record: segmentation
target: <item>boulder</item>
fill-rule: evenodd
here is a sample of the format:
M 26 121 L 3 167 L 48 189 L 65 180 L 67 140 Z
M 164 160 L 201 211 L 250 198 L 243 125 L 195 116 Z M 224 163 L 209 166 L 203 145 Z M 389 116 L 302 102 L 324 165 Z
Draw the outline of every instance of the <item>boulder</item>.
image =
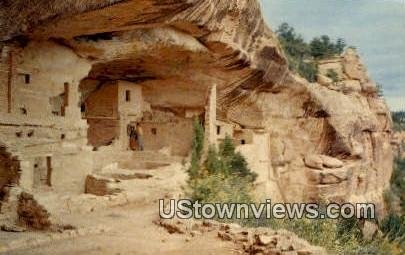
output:
M 363 83 L 362 84 L 362 91 L 369 94 L 373 94 L 377 93 L 377 87 L 375 83 L 373 82 L 365 82 Z
M 371 241 L 378 232 L 378 228 L 377 224 L 374 223 L 370 221 L 365 221 L 363 225 L 361 230 L 362 232 L 363 239 L 367 241 Z
M 276 240 L 275 236 L 270 236 L 262 234 L 260 234 L 255 236 L 256 242 L 259 245 L 267 246 L 271 244 L 274 246 L 277 244 L 277 238 Z
M 307 177 L 310 182 L 314 184 L 337 184 L 342 182 L 348 180 L 349 176 L 349 170 L 345 168 L 341 167 L 343 168 L 328 169 L 326 168 L 321 171 L 317 170 L 308 170 L 307 173 Z
M 317 82 L 322 85 L 326 86 L 334 82 L 333 81 L 331 78 L 330 78 L 324 75 L 318 74 L 317 77 Z
M 322 158 L 322 163 L 324 167 L 331 168 L 339 168 L 343 167 L 344 163 L 340 160 L 329 156 L 324 155 L 320 155 L 321 160 Z
M 309 154 L 311 155 L 306 155 L 304 159 L 305 166 L 309 167 L 310 168 L 322 170 L 323 168 L 323 160 L 321 156 L 319 155 L 313 154 Z
M 341 88 L 344 93 L 349 93 L 360 92 L 362 91 L 362 87 L 361 84 L 359 80 L 345 80 L 341 82 L 340 83 Z
M 353 141 L 352 144 L 352 156 L 362 159 L 361 158 L 365 157 L 364 156 L 364 148 L 362 143 L 355 141 Z
M 365 69 L 362 63 L 361 62 L 359 57 L 355 49 L 348 48 L 345 52 L 343 56 L 343 68 L 346 75 L 351 79 L 355 80 L 359 80 L 360 82 L 364 82 L 368 80 L 367 74 Z
M 90 194 L 92 194 L 98 196 L 113 195 L 120 192 L 120 190 L 114 187 L 114 183 L 120 182 L 114 178 L 110 178 L 93 174 L 87 176 L 85 184 L 85 193 Z
M 28 229 L 26 227 L 18 226 L 14 224 L 4 224 L 2 225 L 1 225 L 0 229 L 5 232 L 24 232 Z

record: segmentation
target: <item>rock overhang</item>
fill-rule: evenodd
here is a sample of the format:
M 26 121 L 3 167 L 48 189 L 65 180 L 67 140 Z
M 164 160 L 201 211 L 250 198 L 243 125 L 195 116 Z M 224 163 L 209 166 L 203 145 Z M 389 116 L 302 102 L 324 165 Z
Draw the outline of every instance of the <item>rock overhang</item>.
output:
M 90 74 L 91 78 L 100 77 L 104 79 L 120 79 L 134 81 L 153 79 L 168 79 L 176 77 L 190 83 L 190 90 L 217 84 L 223 107 L 246 98 L 258 87 L 270 87 L 283 81 L 288 72 L 287 64 L 277 39 L 263 20 L 259 3 L 255 1 L 220 1 L 216 0 L 204 1 L 188 1 L 184 0 L 168 1 L 144 0 L 142 1 L 104 1 L 97 4 L 92 1 L 73 1 L 71 6 L 54 1 L 38 3 L 36 7 L 27 5 L 19 14 L 14 25 L 9 22 L 17 7 L 21 5 L 20 0 L 10 4 L 13 8 L 3 18 L 4 29 L 0 33 L 2 41 L 14 36 L 23 36 L 32 40 L 53 40 L 72 48 L 78 55 L 92 60 L 93 68 Z

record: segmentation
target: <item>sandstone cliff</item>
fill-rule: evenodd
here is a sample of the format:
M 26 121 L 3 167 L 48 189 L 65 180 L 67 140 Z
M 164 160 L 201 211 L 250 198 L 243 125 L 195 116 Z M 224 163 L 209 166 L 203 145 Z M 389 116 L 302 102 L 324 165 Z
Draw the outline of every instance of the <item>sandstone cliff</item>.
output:
M 98 141 L 104 145 L 113 145 L 116 150 L 126 150 L 127 146 L 122 139 L 127 125 L 141 116 L 151 134 L 151 139 L 163 130 L 162 136 L 149 147 L 155 150 L 170 145 L 171 150 L 184 156 L 187 152 L 190 122 L 193 116 L 204 116 L 210 142 L 221 138 L 223 128 L 232 135 L 254 170 L 259 173 L 258 193 L 263 197 L 270 197 L 282 201 L 302 201 L 327 199 L 332 201 L 375 202 L 382 208 L 382 195 L 389 182 L 392 169 L 392 150 L 390 145 L 391 123 L 389 112 L 383 100 L 378 97 L 374 83 L 370 79 L 356 52 L 350 49 L 341 57 L 320 63 L 319 83 L 309 83 L 288 70 L 287 63 L 276 36 L 263 21 L 259 3 L 253 0 L 224 1 L 216 0 L 164 0 L 90 1 L 4 1 L 0 4 L 0 36 L 5 74 L 2 91 L 10 90 L 14 76 L 23 73 L 27 83 L 29 75 L 41 77 L 44 92 L 53 90 L 43 84 L 60 84 L 61 90 L 50 93 L 54 102 L 62 99 L 69 91 L 63 92 L 62 85 L 69 82 L 74 98 L 62 106 L 71 110 L 52 113 L 67 118 L 57 121 L 60 131 L 69 126 L 69 139 L 83 138 L 83 125 L 71 125 L 81 123 L 80 104 L 87 115 L 88 137 L 98 142 L 97 137 L 111 137 L 111 141 Z M 30 112 L 41 111 L 34 106 L 30 109 L 26 102 L 10 101 L 11 93 L 4 93 L 4 114 L 8 122 L 10 118 L 19 125 L 33 120 Z M 136 94 L 139 104 L 130 109 L 113 107 L 106 109 L 105 105 L 121 101 L 113 96 L 124 88 L 127 102 L 131 99 L 128 87 L 142 87 Z M 26 140 L 14 145 L 14 132 L 10 131 L 1 141 L 11 151 L 19 152 L 24 159 Z M 92 94 L 100 104 L 102 114 L 88 113 Z M 89 149 L 81 143 L 72 142 L 76 153 L 90 154 Z M 339 81 L 333 82 L 324 76 L 330 68 L 339 74 Z M 83 174 L 69 175 L 79 185 L 84 182 Z M 44 156 L 56 151 L 55 147 L 45 147 Z M 86 171 L 91 171 L 93 165 L 85 163 Z M 206 104 L 215 98 L 215 108 Z M 38 114 L 38 120 L 51 118 Z M 171 131 L 184 130 L 185 135 Z M 47 108 L 50 98 L 45 98 Z M 58 178 L 63 179 L 63 169 Z M 66 141 L 59 146 L 66 148 Z M 105 112 L 114 112 L 107 116 Z

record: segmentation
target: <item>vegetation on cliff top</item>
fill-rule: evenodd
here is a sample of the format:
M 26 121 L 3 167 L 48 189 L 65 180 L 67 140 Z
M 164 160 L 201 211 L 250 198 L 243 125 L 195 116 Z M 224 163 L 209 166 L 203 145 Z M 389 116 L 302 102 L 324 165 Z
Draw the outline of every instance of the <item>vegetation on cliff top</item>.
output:
M 405 111 L 398 111 L 396 112 L 392 112 L 392 117 L 394 124 L 394 130 L 397 131 L 405 131 Z
M 390 189 L 386 191 L 385 196 L 385 200 L 387 208 L 391 214 L 405 215 L 405 159 L 396 158 L 395 162 L 394 169 L 392 176 L 391 175 Z
M 341 38 L 337 39 L 336 42 L 332 41 L 329 36 L 325 35 L 313 38 L 310 43 L 306 42 L 301 35 L 296 33 L 294 28 L 286 23 L 282 23 L 276 31 L 277 34 L 288 61 L 290 69 L 296 72 L 309 81 L 312 82 L 316 81 L 317 67 L 316 60 L 326 59 L 334 56 L 342 54 L 346 46 L 345 40 Z

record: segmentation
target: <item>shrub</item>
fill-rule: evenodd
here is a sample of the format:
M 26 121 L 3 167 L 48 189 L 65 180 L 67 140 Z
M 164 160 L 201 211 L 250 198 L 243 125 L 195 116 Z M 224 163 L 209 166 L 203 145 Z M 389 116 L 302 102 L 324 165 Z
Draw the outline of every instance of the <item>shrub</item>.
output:
M 384 97 L 384 92 L 383 85 L 379 83 L 377 83 L 376 86 L 377 91 L 377 95 L 380 97 Z
M 313 83 L 316 79 L 316 75 L 318 71 L 316 63 L 307 62 L 304 60 L 311 58 L 309 45 L 305 42 L 301 35 L 296 34 L 295 30 L 286 23 L 282 23 L 276 32 L 282 47 L 286 55 L 289 65 L 289 69 L 296 72 L 309 81 Z
M 404 245 L 405 245 L 405 216 L 400 216 L 391 213 L 385 218 L 383 220 L 380 225 L 381 230 L 385 235 L 389 241 L 395 241 Z
M 396 112 L 392 112 L 392 118 L 394 122 L 400 123 L 404 123 L 405 121 L 405 111 L 400 111 Z
M 405 111 L 400 111 L 396 112 L 392 112 L 392 117 L 394 124 L 394 130 L 397 131 L 405 131 Z
M 323 59 L 335 56 L 335 55 L 339 55 L 342 53 L 346 46 L 344 39 L 340 38 L 335 42 L 332 42 L 328 35 L 324 35 L 323 36 L 314 38 L 311 42 L 310 45 L 310 51 L 312 56 L 316 59 Z
M 312 62 L 305 62 L 303 61 L 298 63 L 298 67 L 296 68 L 296 72 L 301 76 L 310 82 L 316 82 L 316 76 L 318 72 L 318 67 L 316 63 Z
M 196 180 L 192 188 L 191 197 L 194 201 L 199 201 L 205 203 L 245 203 L 252 202 L 252 198 L 250 194 L 252 187 L 251 182 L 245 178 L 233 175 L 229 176 L 225 176 L 220 174 L 213 174 Z
M 330 80 L 331 78 L 333 82 L 337 82 L 339 79 L 338 75 L 335 70 L 331 69 L 328 69 L 326 76 L 330 78 Z
M 325 35 L 319 38 L 314 38 L 309 45 L 302 37 L 302 36 L 296 33 L 294 28 L 286 23 L 282 23 L 279 27 L 276 32 L 278 36 L 279 40 L 287 58 L 289 66 L 289 69 L 299 74 L 310 82 L 315 82 L 318 71 L 317 63 L 313 59 L 322 59 L 336 55 L 340 55 L 342 53 L 346 46 L 344 39 L 339 38 L 336 42 L 332 42 L 329 37 Z
M 232 140 L 229 136 L 226 136 L 224 140 L 219 147 L 219 154 L 217 154 L 217 160 L 221 162 L 222 166 L 221 167 L 223 174 L 228 174 L 234 175 L 245 178 L 253 183 L 257 179 L 257 174 L 251 171 L 248 167 L 248 165 L 244 157 L 240 153 L 235 151 L 235 147 Z M 215 157 L 215 147 L 213 155 Z M 204 166 L 207 168 L 210 166 L 206 165 Z
M 405 159 L 395 159 L 394 169 L 391 178 L 390 183 L 390 187 L 384 194 L 386 206 L 389 210 L 390 213 L 400 214 L 405 215 Z
M 220 145 L 218 151 L 212 144 L 209 148 L 204 162 L 201 165 L 201 157 L 192 157 L 192 162 L 188 171 L 190 178 L 189 183 L 190 195 L 193 200 L 197 200 L 203 202 L 244 202 L 253 201 L 250 194 L 257 175 L 250 170 L 244 157 L 235 151 L 235 147 L 231 138 L 227 136 Z M 194 132 L 199 132 L 197 128 Z M 197 134 L 193 139 L 197 139 Z M 192 150 L 195 150 L 194 145 Z
M 193 125 L 194 127 L 194 134 L 192 142 L 191 155 L 191 161 L 190 166 L 187 171 L 189 175 L 191 180 L 195 179 L 200 174 L 199 170 L 201 170 L 199 166 L 203 150 L 204 144 L 204 129 L 202 126 L 201 122 L 196 118 Z
M 234 221 L 242 225 L 250 227 L 269 227 L 276 230 L 279 229 L 286 229 L 296 234 L 300 237 L 310 242 L 311 244 L 323 247 L 333 254 L 351 254 L 355 255 L 362 254 L 366 255 L 373 254 L 377 255 L 381 254 L 392 254 L 399 255 L 403 254 L 403 248 L 396 242 L 392 242 L 382 236 L 377 237 L 371 241 L 363 241 L 358 219 L 266 219 L 264 218 L 259 220 L 253 219 Z

